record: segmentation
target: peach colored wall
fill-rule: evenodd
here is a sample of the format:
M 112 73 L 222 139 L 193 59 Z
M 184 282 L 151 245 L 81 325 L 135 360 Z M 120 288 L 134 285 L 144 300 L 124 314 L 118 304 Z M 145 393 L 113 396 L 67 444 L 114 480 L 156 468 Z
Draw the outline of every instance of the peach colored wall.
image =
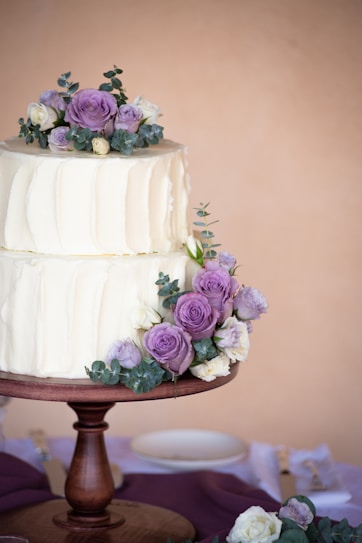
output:
M 226 387 L 194 397 L 116 406 L 107 418 L 111 425 L 109 433 L 131 435 L 154 429 L 173 427 L 202 427 L 229 431 L 245 438 L 298 447 L 313 447 L 325 441 L 337 460 L 362 464 L 362 411 L 361 256 L 362 42 L 362 3 L 358 0 L 104 0 L 2 0 L 0 18 L 1 117 L 0 139 L 17 134 L 17 119 L 26 113 L 27 102 L 36 100 L 41 90 L 54 87 L 58 75 L 71 69 L 73 79 L 85 86 L 97 86 L 102 80 L 101 73 L 116 64 L 124 69 L 124 81 L 130 98 L 141 93 L 162 106 L 166 136 L 188 145 L 193 207 L 201 201 L 210 201 L 218 240 L 239 259 L 239 281 L 257 286 L 269 297 L 270 313 L 255 324 L 249 361 L 240 368 L 239 377 Z M 8 436 L 25 436 L 30 428 L 41 425 L 51 434 L 70 435 L 74 415 L 66 405 L 14 399 L 9 406 L 6 429 Z

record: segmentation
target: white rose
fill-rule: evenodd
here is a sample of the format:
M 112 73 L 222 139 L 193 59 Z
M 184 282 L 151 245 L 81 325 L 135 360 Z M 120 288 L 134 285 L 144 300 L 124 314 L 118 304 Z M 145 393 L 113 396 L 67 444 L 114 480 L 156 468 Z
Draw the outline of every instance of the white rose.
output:
M 52 108 L 40 103 L 30 103 L 28 107 L 27 114 L 31 121 L 32 125 L 40 125 L 40 130 L 43 131 L 53 128 L 58 117 L 56 111 Z
M 218 348 L 223 351 L 232 362 L 245 362 L 248 356 L 250 345 L 249 335 L 248 330 L 247 323 L 240 321 L 234 317 L 228 317 L 225 321 L 220 329 L 225 329 L 237 327 L 238 331 L 238 343 L 231 347 L 227 347 L 223 348 L 218 345 Z M 215 333 L 216 337 L 218 334 L 217 330 Z
M 110 146 L 109 142 L 105 138 L 99 137 L 97 138 L 93 138 L 92 140 L 92 144 L 93 152 L 98 155 L 105 155 L 109 153 L 110 151 Z
M 133 311 L 131 316 L 132 322 L 133 327 L 137 329 L 148 330 L 154 325 L 160 323 L 162 319 L 161 315 L 151 307 L 146 305 L 141 305 Z
M 226 355 L 220 353 L 220 355 L 210 360 L 189 368 L 191 372 L 194 376 L 207 382 L 213 381 L 217 377 L 225 376 L 229 375 L 230 371 L 229 366 L 229 360 Z
M 275 513 L 266 513 L 263 508 L 259 506 L 253 506 L 238 516 L 229 534 L 226 538 L 227 543 L 270 543 L 278 539 L 281 531 L 282 521 L 277 517 Z
M 143 119 L 146 119 L 144 124 L 153 124 L 157 123 L 158 117 L 161 115 L 160 108 L 143 97 L 138 95 L 134 100 L 134 104 L 142 110 L 143 114 Z

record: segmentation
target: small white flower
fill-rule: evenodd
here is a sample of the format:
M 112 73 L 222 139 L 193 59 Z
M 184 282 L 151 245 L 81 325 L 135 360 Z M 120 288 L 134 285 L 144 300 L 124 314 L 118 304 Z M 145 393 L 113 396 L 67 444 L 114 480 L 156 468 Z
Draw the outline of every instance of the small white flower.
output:
M 160 323 L 162 319 L 161 315 L 151 307 L 146 305 L 139 305 L 132 313 L 131 318 L 133 327 L 137 329 L 148 330 L 154 325 Z
M 213 381 L 216 377 L 226 376 L 230 374 L 230 362 L 225 354 L 220 354 L 220 355 L 210 360 L 189 368 L 192 374 L 196 377 L 207 382 Z
M 57 120 L 57 115 L 56 111 L 52 108 L 45 105 L 41 103 L 30 103 L 27 110 L 27 114 L 31 121 L 34 126 L 39 125 L 41 131 L 45 131 L 54 127 L 54 125 Z
M 226 538 L 227 543 L 271 543 L 279 538 L 282 525 L 282 521 L 277 517 L 275 513 L 267 513 L 261 506 L 253 506 L 238 516 L 229 534 Z
M 109 142 L 105 138 L 99 137 L 97 138 L 93 138 L 92 140 L 92 144 L 93 152 L 98 155 L 105 155 L 109 153 L 110 151 L 110 146 Z
M 186 244 L 186 248 L 188 252 L 189 256 L 198 262 L 200 262 L 200 258 L 202 261 L 203 255 L 203 249 L 202 244 L 200 240 L 191 235 L 187 237 Z
M 160 108 L 146 99 L 142 96 L 137 96 L 134 100 L 134 104 L 142 110 L 143 114 L 143 119 L 146 119 L 144 124 L 153 124 L 157 123 L 158 117 L 161 115 Z

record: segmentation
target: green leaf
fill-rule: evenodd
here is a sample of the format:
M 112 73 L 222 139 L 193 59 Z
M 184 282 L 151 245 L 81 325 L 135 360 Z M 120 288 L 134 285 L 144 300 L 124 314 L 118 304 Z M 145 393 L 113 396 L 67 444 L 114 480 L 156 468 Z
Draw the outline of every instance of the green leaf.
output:
M 207 230 L 203 230 L 202 232 L 201 230 L 201 235 L 202 237 L 207 239 L 215 237 L 215 235 L 211 232 Z
M 75 93 L 78 89 L 79 87 L 79 83 L 73 83 L 73 85 L 72 83 L 68 89 L 68 93 L 71 94 Z
M 111 92 L 113 89 L 112 85 L 109 83 L 104 83 L 99 86 L 99 90 L 105 91 L 107 92 Z
M 137 134 L 129 133 L 126 130 L 120 129 L 115 131 L 111 140 L 111 147 L 116 150 L 126 155 L 130 155 L 133 151 L 135 144 L 137 140 Z
M 352 532 L 352 528 L 349 525 L 348 521 L 344 518 L 337 524 L 333 526 L 332 531 L 332 538 L 333 536 L 335 542 L 340 543 L 349 543 L 351 539 Z
M 116 72 L 114 70 L 110 70 L 110 71 L 103 73 L 103 76 L 109 79 L 110 79 L 116 75 Z
M 308 537 L 306 535 L 304 531 L 298 528 L 293 528 L 295 529 L 289 529 L 282 532 L 280 538 L 276 541 L 280 542 L 287 543 L 309 543 Z
M 111 81 L 113 88 L 118 90 L 119 89 L 122 87 L 122 83 L 118 78 L 114 77 L 112 77 Z
M 132 390 L 137 394 L 148 392 L 152 390 L 162 382 L 165 371 L 157 362 L 152 359 L 143 359 L 139 365 L 131 369 L 123 369 L 122 373 L 120 377 L 120 382 Z
M 169 282 L 169 275 L 165 275 L 161 272 L 159 272 L 159 279 L 154 283 L 157 285 L 163 285 Z
M 104 368 L 103 372 L 101 373 L 100 380 L 102 384 L 107 384 L 109 381 L 111 377 L 111 373 L 109 369 L 110 368 Z
M 194 340 L 192 343 L 194 347 L 195 353 L 195 362 L 199 363 L 204 361 L 209 360 L 217 356 L 218 352 L 211 338 L 204 338 L 200 340 Z
M 318 528 L 320 535 L 325 543 L 333 543 L 333 537 L 331 531 L 331 521 L 328 517 L 324 517 L 319 521 L 318 526 Z

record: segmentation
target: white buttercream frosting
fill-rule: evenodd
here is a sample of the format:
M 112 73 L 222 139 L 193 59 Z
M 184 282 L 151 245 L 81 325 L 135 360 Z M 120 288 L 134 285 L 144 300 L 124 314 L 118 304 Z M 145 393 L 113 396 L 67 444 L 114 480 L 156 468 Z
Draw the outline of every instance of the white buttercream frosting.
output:
M 0 245 L 10 250 L 30 251 L 38 253 L 67 255 L 136 254 L 179 250 L 190 233 L 188 202 L 190 188 L 187 170 L 186 148 L 182 145 L 164 139 L 157 145 L 137 150 L 130 156 L 111 153 L 105 156 L 73 151 L 53 152 L 39 148 L 37 144 L 27 145 L 23 139 L 16 138 L 0 143 Z
M 86 257 L 37 255 L 0 249 L 0 370 L 43 377 L 86 378 L 84 366 L 90 367 L 94 360 L 104 360 L 109 348 L 114 341 L 130 337 L 141 347 L 142 332 L 133 327 L 131 315 L 141 306 L 147 305 L 164 314 L 156 283 L 160 271 L 174 279 L 178 278 L 181 289 L 191 287 L 191 280 L 198 266 L 182 251 L 155 255 Z

